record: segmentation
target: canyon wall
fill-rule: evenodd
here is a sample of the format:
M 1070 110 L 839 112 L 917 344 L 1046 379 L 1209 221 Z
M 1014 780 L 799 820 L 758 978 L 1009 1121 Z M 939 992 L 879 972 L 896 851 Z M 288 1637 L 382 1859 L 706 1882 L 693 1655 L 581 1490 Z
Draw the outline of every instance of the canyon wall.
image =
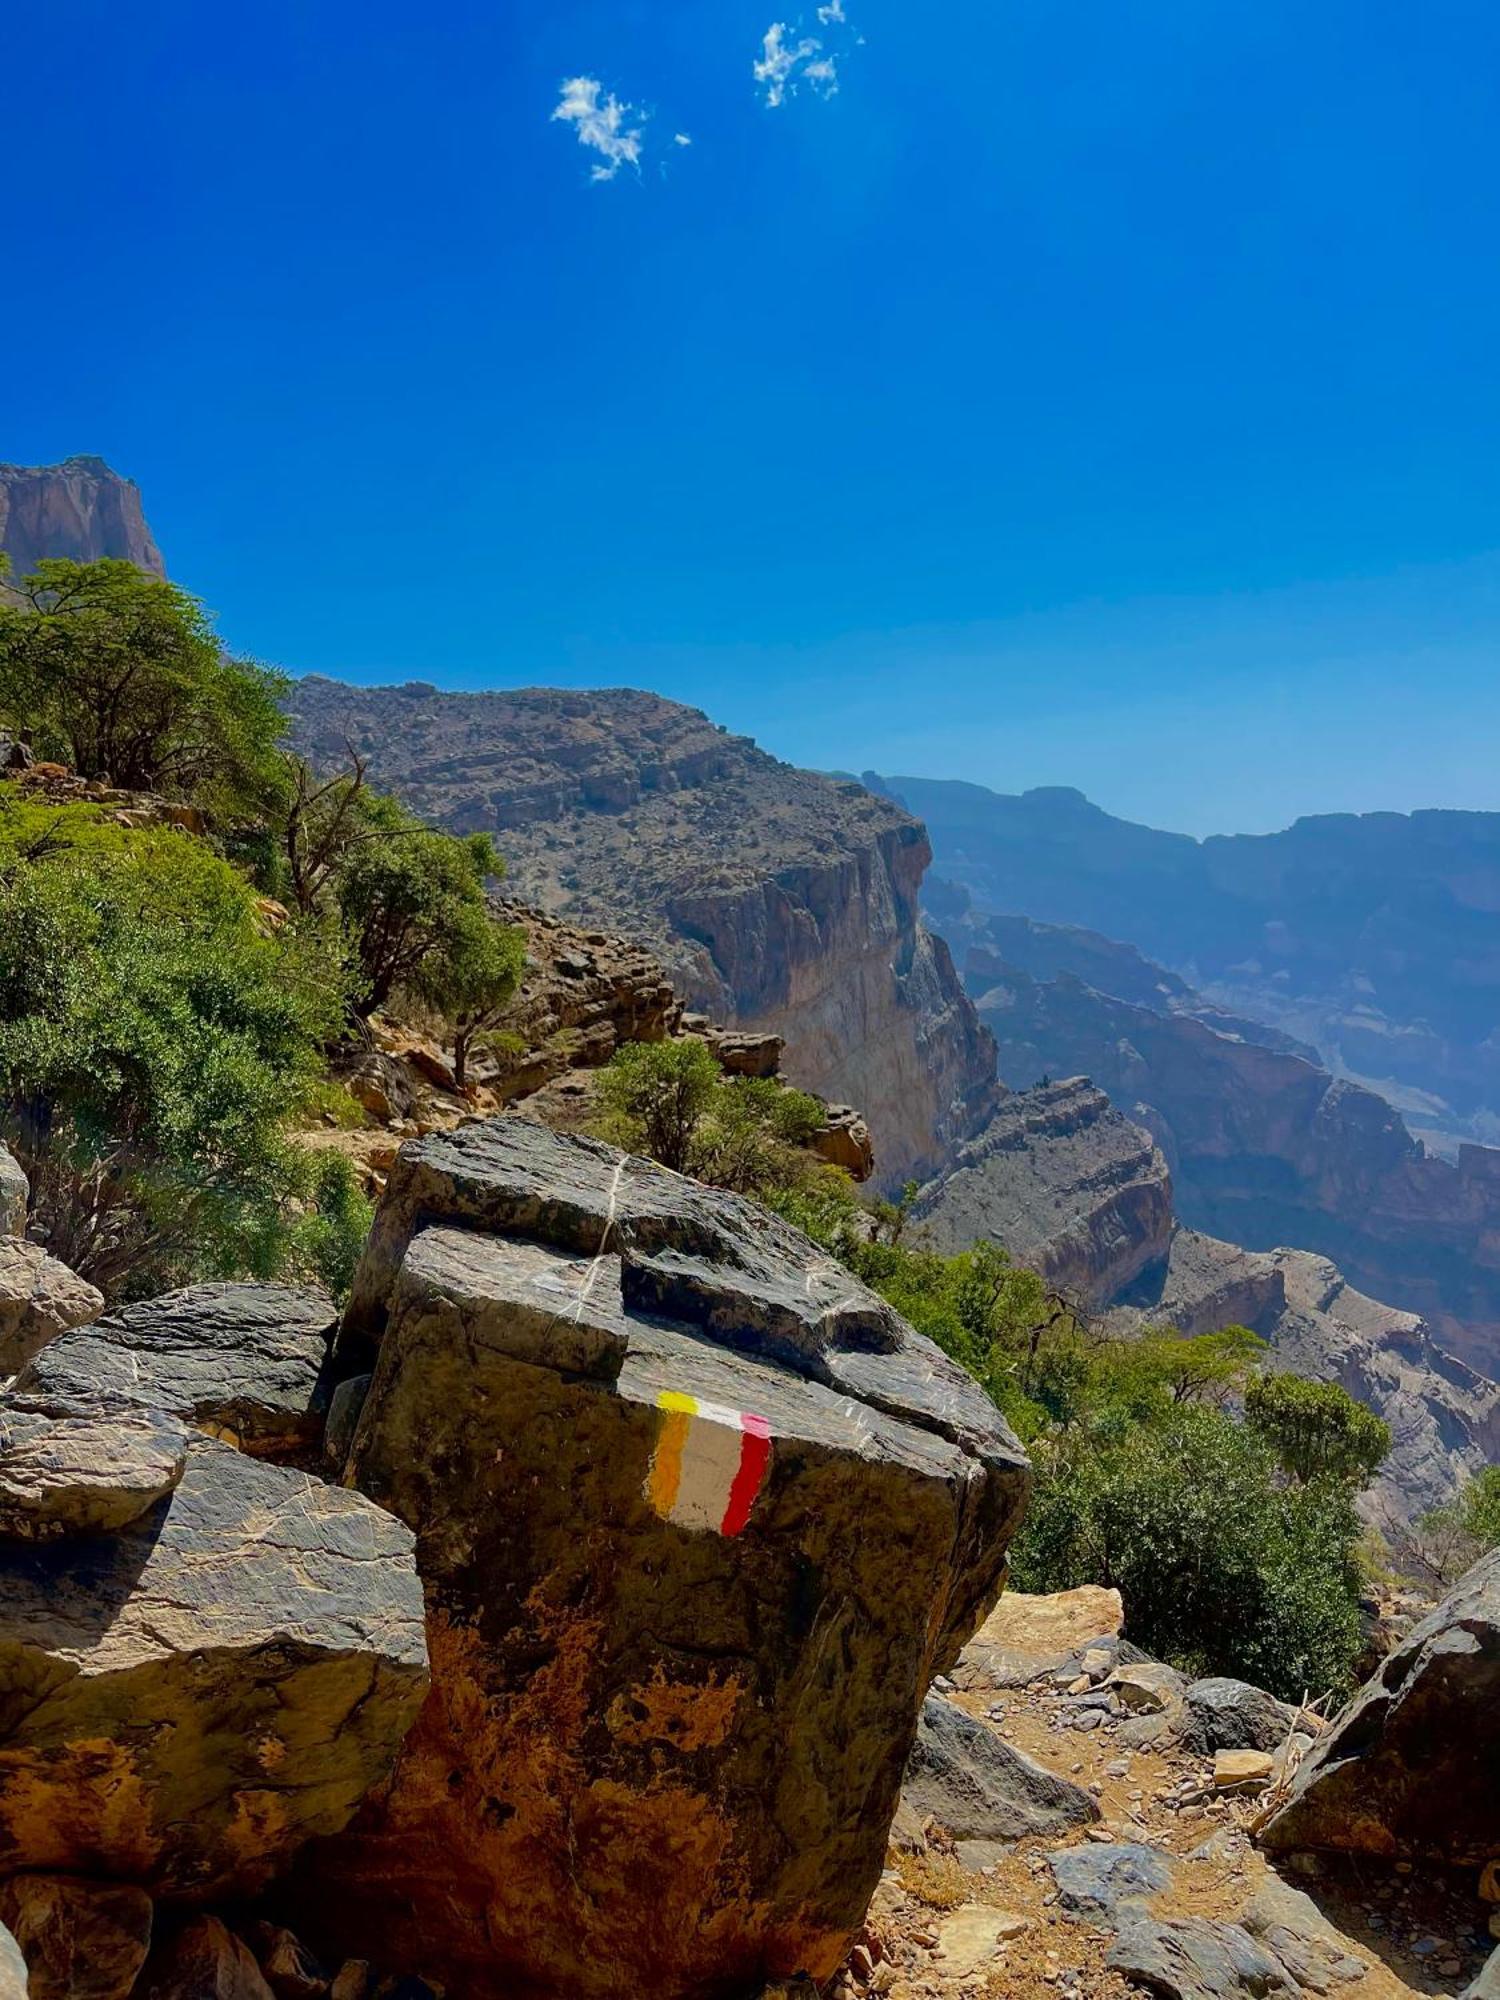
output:
M 1181 975 L 1211 1001 L 1260 1019 L 1316 1047 L 1328 1068 L 1400 1097 L 1415 1123 L 1442 1143 L 1500 1138 L 1500 813 L 1443 811 L 1309 815 L 1277 834 L 1190 838 L 1117 819 L 1066 787 L 1003 795 L 970 783 L 867 775 L 867 782 L 901 801 L 927 824 L 939 874 L 967 891 L 980 910 L 1087 928 L 1128 942 Z
M 1452 1350 L 1487 1371 L 1500 1362 L 1500 1151 L 1464 1145 L 1455 1161 L 1427 1154 L 1386 1100 L 1296 1055 L 1250 1043 L 1193 1018 L 1163 1015 L 1102 994 L 1072 976 L 1042 982 L 985 961 L 971 974 L 977 1005 L 999 1041 L 1002 1073 L 1018 1083 L 1048 1073 L 1084 1071 L 1126 1112 L 1149 1128 L 1171 1166 L 1179 1214 L 1194 1227 L 1260 1250 L 1293 1242 L 1334 1260 L 1359 1288 L 1424 1317 Z
M 421 682 L 367 691 L 313 676 L 297 684 L 291 703 L 295 743 L 319 765 L 333 765 L 353 750 L 369 759 L 371 777 L 436 826 L 495 834 L 516 893 L 577 925 L 619 931 L 656 951 L 683 998 L 725 1024 L 784 1036 L 783 1075 L 822 1096 L 857 1104 L 870 1120 L 882 1186 L 933 1173 L 988 1119 L 999 1099 L 994 1045 L 963 989 L 946 946 L 922 924 L 917 895 L 931 855 L 923 828 L 902 809 L 855 784 L 793 769 L 690 708 L 633 690 L 443 693 Z
M 0 463 L 0 550 L 10 557 L 14 576 L 21 577 L 42 558 L 68 558 L 83 561 L 112 558 L 128 560 L 147 573 L 159 577 L 165 574 L 162 558 L 145 520 L 139 487 L 116 474 L 100 457 L 76 456 L 51 467 L 25 467 Z

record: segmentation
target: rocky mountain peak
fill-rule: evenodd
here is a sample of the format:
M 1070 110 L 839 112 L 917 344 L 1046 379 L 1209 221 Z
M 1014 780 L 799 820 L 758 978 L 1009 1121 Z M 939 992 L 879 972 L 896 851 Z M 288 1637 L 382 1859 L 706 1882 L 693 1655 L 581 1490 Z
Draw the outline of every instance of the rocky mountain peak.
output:
M 44 558 L 66 557 L 83 562 L 107 558 L 128 560 L 152 576 L 165 576 L 164 562 L 145 519 L 139 488 L 96 455 L 75 455 L 55 465 L 35 468 L 0 462 L 0 550 L 10 557 L 15 575 L 22 575 Z

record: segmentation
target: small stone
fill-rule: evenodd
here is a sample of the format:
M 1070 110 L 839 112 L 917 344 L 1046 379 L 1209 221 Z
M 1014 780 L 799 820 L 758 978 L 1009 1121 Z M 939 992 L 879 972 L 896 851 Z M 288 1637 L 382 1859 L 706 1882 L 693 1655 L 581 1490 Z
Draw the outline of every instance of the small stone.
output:
M 1216 1751 L 1211 1783 L 1220 1791 L 1252 1786 L 1265 1786 L 1273 1775 L 1273 1757 L 1268 1753 L 1253 1749 L 1230 1749 Z
M 1481 1872 L 1478 1887 L 1478 1893 L 1481 1900 L 1491 1904 L 1500 1904 L 1500 1857 L 1496 1857 L 1487 1862 Z

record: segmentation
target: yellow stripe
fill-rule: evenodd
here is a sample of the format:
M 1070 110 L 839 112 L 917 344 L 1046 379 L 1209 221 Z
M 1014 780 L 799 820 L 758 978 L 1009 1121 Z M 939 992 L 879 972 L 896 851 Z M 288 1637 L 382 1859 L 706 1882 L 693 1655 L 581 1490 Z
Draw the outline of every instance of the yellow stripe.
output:
M 666 1414 L 652 1460 L 646 1492 L 653 1508 L 664 1517 L 669 1516 L 675 1503 L 681 1478 L 683 1452 L 697 1406 L 693 1397 L 675 1392 L 662 1392 L 658 1399 L 659 1406 Z

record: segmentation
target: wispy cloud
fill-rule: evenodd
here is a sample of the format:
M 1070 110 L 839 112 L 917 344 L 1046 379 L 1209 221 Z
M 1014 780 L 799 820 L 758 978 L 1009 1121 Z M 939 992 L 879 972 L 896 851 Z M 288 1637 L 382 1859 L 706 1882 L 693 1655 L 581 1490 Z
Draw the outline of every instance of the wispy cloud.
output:
M 579 144 L 601 156 L 593 166 L 590 178 L 595 182 L 612 181 L 626 164 L 639 171 L 647 113 L 605 91 L 599 79 L 581 76 L 563 81 L 560 100 L 551 119 L 573 124 Z
M 830 41 L 821 36 L 805 34 L 783 22 L 774 22 L 763 37 L 761 56 L 753 63 L 753 73 L 764 103 L 771 108 L 778 107 L 804 87 L 825 98 L 837 93 L 839 82 L 838 62 L 851 37 L 837 35 Z M 848 18 L 843 0 L 824 0 L 816 9 L 816 18 L 822 29 L 846 29 Z M 863 38 L 853 37 L 856 44 Z

